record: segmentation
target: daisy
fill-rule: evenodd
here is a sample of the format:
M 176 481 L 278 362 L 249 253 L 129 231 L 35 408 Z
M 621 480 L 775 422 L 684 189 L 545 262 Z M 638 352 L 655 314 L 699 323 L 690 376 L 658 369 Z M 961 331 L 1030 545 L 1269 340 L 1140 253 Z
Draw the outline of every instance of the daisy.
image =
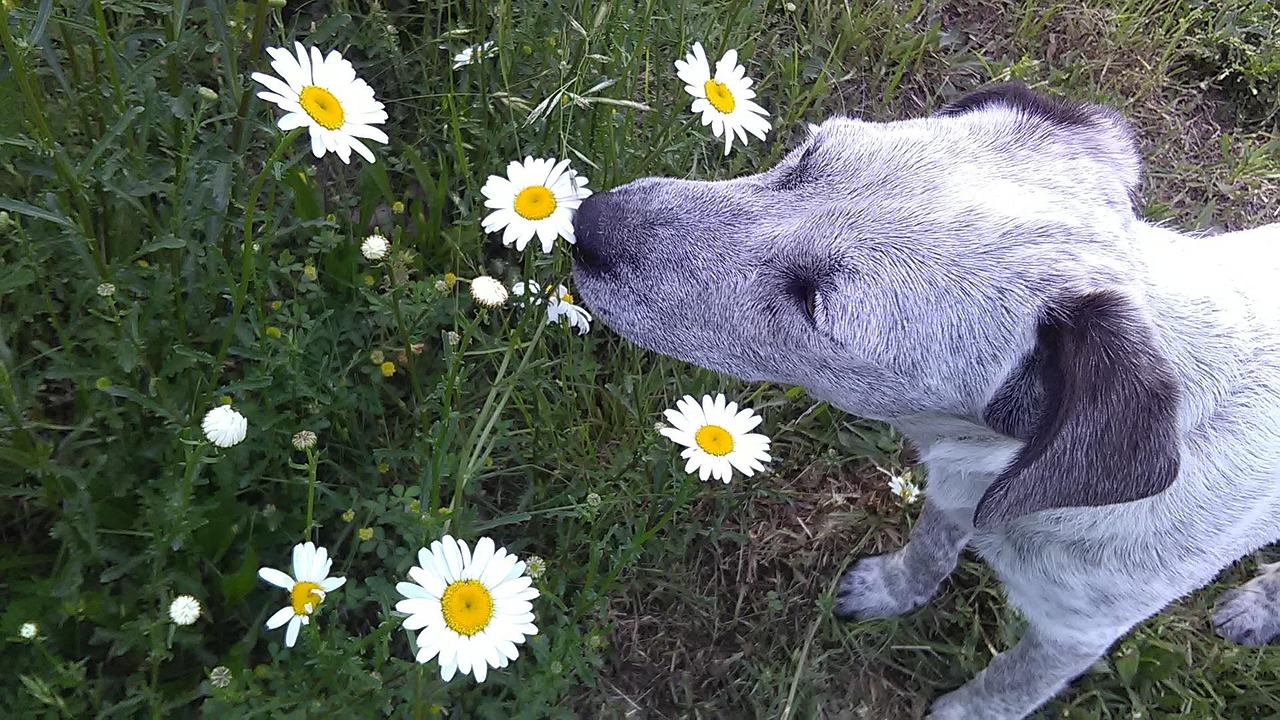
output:
M 295 644 L 301 626 L 309 624 L 311 615 L 316 611 L 328 593 L 340 588 L 347 579 L 328 576 L 332 563 L 325 548 L 318 548 L 311 542 L 295 545 L 292 554 L 292 576 L 278 570 L 264 567 L 259 570 L 259 577 L 271 584 L 290 592 L 290 603 L 272 615 L 266 622 L 266 629 L 273 630 L 287 623 L 285 643 L 288 648 Z
M 772 460 L 768 452 L 770 439 L 762 434 L 748 432 L 761 422 L 762 418 L 749 408 L 739 410 L 736 402 L 726 403 L 724 395 L 719 393 L 714 399 L 709 395 L 704 396 L 700 404 L 691 396 L 687 395 L 677 402 L 677 409 L 663 412 L 671 426 L 659 432 L 673 441 L 687 447 L 680 455 L 687 460 L 686 472 L 698 471 L 701 481 L 713 476 L 727 484 L 735 468 L 748 477 L 763 469 L 763 463 Z
M 484 41 L 486 42 L 471 46 L 456 54 L 453 58 L 453 69 L 456 70 L 479 61 L 494 56 L 494 41 Z
M 536 234 L 544 251 L 549 253 L 557 236 L 561 236 L 572 245 L 575 241 L 572 219 L 581 202 L 593 193 L 586 186 L 588 181 L 569 168 L 569 162 L 526 157 L 523 163 L 514 161 L 508 165 L 506 177 L 491 174 L 481 191 L 486 198 L 484 205 L 494 211 L 481 220 L 484 230 L 491 233 L 503 230 L 502 243 L 509 246 L 513 244 L 521 252 Z
M 557 285 L 554 289 L 549 285 L 545 287 L 545 295 L 535 293 L 537 287 L 536 283 L 520 281 L 513 285 L 512 294 L 524 299 L 525 304 L 535 304 L 547 301 L 547 324 L 552 324 L 564 320 L 572 327 L 578 329 L 578 334 L 582 335 L 589 331 L 592 317 L 588 311 L 574 303 L 574 297 L 564 285 Z
M 271 65 L 281 78 L 256 72 L 250 77 L 268 89 L 257 96 L 275 104 L 287 113 L 277 123 L 282 132 L 305 126 L 309 129 L 312 153 L 318 158 L 329 152 L 335 152 L 345 163 L 349 163 L 352 148 L 372 164 L 376 158 L 362 142 L 362 138 L 386 144 L 388 136 L 373 125 L 383 123 L 389 118 L 382 103 L 375 100 L 372 88 L 356 75 L 353 66 L 334 49 L 323 57 L 318 49 L 295 42 L 296 57 L 284 48 L 266 48 L 273 59 Z
M 745 75 L 745 69 L 737 63 L 737 50 L 731 49 L 717 62 L 714 76 L 712 75 L 706 55 L 700 43 L 695 43 L 691 54 L 675 62 L 678 77 L 686 83 L 686 91 L 695 98 L 691 108 L 694 113 L 702 113 L 702 125 L 711 125 L 715 137 L 725 136 L 725 155 L 729 154 L 735 134 L 746 144 L 748 131 L 763 141 L 770 128 L 767 111 L 752 100 L 757 94 L 750 88 L 754 81 Z
M 473 674 L 477 682 L 484 682 L 490 667 L 503 668 L 518 656 L 517 645 L 523 643 L 526 637 L 537 634 L 531 601 L 540 595 L 525 571 L 527 566 L 487 537 L 479 539 L 472 554 L 466 542 L 447 535 L 418 552 L 419 565 L 408 570 L 412 582 L 401 582 L 395 587 L 406 599 L 397 602 L 396 610 L 408 614 L 403 626 L 410 631 L 418 631 L 416 660 L 423 664 L 437 657 L 443 680 L 448 681 L 459 671 Z
M 889 486 L 890 490 L 896 495 L 903 500 L 904 504 L 913 504 L 923 493 L 919 487 L 907 473 L 902 475 L 891 475 Z
M 505 286 L 497 280 L 488 276 L 479 276 L 471 281 L 471 294 L 474 300 L 483 306 L 491 308 L 499 307 L 505 303 L 508 297 L 508 292 Z
M 201 606 L 197 599 L 190 595 L 180 595 L 172 601 L 167 612 L 175 624 L 184 626 L 193 624 L 201 615 Z
M 361 245 L 360 249 L 363 255 L 367 260 L 374 261 L 379 260 L 385 257 L 389 248 L 389 244 L 386 237 L 380 234 L 376 233 L 366 237 Z
M 229 405 L 221 405 L 209 411 L 202 420 L 202 429 L 207 439 L 217 447 L 224 448 L 232 447 L 240 442 L 247 436 L 247 419 Z
M 548 323 L 564 320 L 570 327 L 577 328 L 579 336 L 585 334 L 589 331 L 592 317 L 585 309 L 574 303 L 574 296 L 561 284 L 548 304 Z

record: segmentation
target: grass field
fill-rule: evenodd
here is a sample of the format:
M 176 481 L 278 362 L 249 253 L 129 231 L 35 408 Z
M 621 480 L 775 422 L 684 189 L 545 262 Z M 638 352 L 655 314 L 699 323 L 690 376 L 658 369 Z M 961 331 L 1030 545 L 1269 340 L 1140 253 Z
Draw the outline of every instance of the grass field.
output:
M 568 253 L 510 249 L 481 229 L 485 178 L 526 155 L 569 159 L 597 192 L 647 174 L 724 178 L 769 165 L 799 138 L 803 124 L 838 112 L 879 120 L 918 115 L 987 82 L 1017 78 L 1040 90 L 1113 104 L 1134 122 L 1147 163 L 1142 212 L 1188 230 L 1235 229 L 1280 219 L 1280 11 L 1268 0 L 765 2 L 758 0 L 275 2 L 107 0 L 4 1 L 0 77 L 0 479 L 0 717 L 914 718 L 1015 640 L 1020 625 L 985 567 L 966 560 L 931 605 L 902 619 L 843 625 L 831 616 L 833 582 L 853 558 L 901 546 L 916 511 L 889 492 L 886 473 L 909 468 L 911 453 L 889 429 L 846 416 L 787 387 L 745 385 L 637 350 L 598 326 L 582 337 L 530 307 L 480 308 L 464 282 L 479 275 L 569 284 Z M 1225 644 L 1208 627 L 1215 584 L 1148 621 L 1043 712 L 1045 718 L 1280 718 L 1280 655 Z M 417 549 L 446 533 L 546 559 L 534 608 L 538 629 L 509 668 L 443 683 L 435 661 L 419 665 L 392 606 Z M 377 162 L 311 156 L 305 138 L 286 138 L 248 74 L 268 70 L 264 48 L 297 40 L 343 53 L 387 107 L 389 144 L 371 143 Z M 720 391 L 763 414 L 774 458 L 766 473 L 724 485 L 687 475 L 677 449 L 653 428 L 680 395 Z M 730 153 L 695 118 L 672 65 L 698 40 L 712 56 L 736 47 L 773 125 L 769 138 Z M 294 648 L 263 624 L 284 596 L 255 575 L 260 566 L 285 568 L 291 546 L 309 539 L 328 548 L 347 584 L 329 596 Z M 248 420 L 248 438 L 227 450 L 204 443 L 200 418 L 228 398 Z M 166 609 L 183 593 L 203 606 L 194 625 L 174 625 Z M 386 259 L 366 261 L 359 244 L 376 229 L 392 240 Z M 497 54 L 455 70 L 454 54 L 491 39 Z M 1249 558 L 1219 578 L 1225 588 L 1252 574 Z M 305 429 L 319 436 L 314 450 L 294 450 L 290 438 Z M 448 272 L 464 280 L 441 291 Z

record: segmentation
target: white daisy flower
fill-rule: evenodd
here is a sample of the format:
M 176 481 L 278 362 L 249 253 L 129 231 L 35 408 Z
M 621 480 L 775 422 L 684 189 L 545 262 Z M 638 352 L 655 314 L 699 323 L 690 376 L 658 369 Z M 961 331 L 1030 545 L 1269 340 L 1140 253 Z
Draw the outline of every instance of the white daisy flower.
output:
M 295 644 L 301 626 L 309 624 L 311 615 L 316 611 L 328 593 L 338 589 L 346 582 L 346 578 L 328 577 L 332 563 L 325 548 L 316 546 L 311 542 L 295 545 L 292 554 L 292 576 L 278 570 L 264 567 L 259 570 L 259 577 L 271 584 L 290 592 L 290 603 L 272 615 L 266 622 L 266 629 L 273 630 L 288 623 L 285 641 L 287 648 Z
M 193 624 L 201 615 L 201 606 L 197 599 L 190 595 L 180 595 L 172 601 L 168 609 L 168 613 L 171 619 L 175 624 L 184 626 Z
M 494 56 L 496 53 L 494 49 L 494 42 L 490 40 L 476 45 L 471 46 L 456 54 L 453 58 L 453 69 L 456 70 L 484 59 Z
M 216 446 L 222 448 L 232 447 L 242 441 L 247 436 L 247 419 L 230 405 L 221 405 L 209 411 L 202 420 L 202 430 L 209 441 Z
M 913 504 L 923 493 L 920 488 L 908 474 L 890 476 L 889 487 L 892 492 L 903 500 L 904 504 Z
M 389 244 L 387 238 L 380 234 L 376 233 L 370 235 L 365 238 L 360 248 L 363 255 L 367 260 L 374 261 L 379 260 L 385 257 L 389 249 Z
M 729 154 L 736 133 L 745 146 L 748 132 L 763 141 L 770 128 L 767 111 L 752 100 L 757 94 L 751 89 L 752 79 L 746 76 L 744 67 L 737 63 L 737 51 L 731 48 L 716 64 L 716 70 L 713 77 L 705 52 L 700 43 L 695 43 L 691 54 L 675 62 L 678 77 L 686 83 L 686 91 L 695 98 L 691 108 L 694 113 L 702 113 L 703 126 L 710 124 L 716 137 L 724 136 L 725 142 L 725 155 Z
M 491 308 L 499 307 L 505 303 L 508 297 L 508 290 L 500 281 L 488 276 L 478 276 L 470 282 L 470 291 L 474 300 L 483 306 Z
M 580 336 L 589 332 L 592 316 L 584 308 L 574 303 L 574 296 L 561 284 L 557 289 L 555 296 L 550 299 L 547 309 L 549 323 L 564 320 L 572 327 L 577 329 Z
M 484 682 L 490 667 L 503 668 L 518 656 L 517 645 L 523 643 L 526 637 L 537 634 L 531 601 L 540 595 L 525 572 L 527 565 L 486 537 L 478 540 L 473 554 L 465 542 L 447 535 L 418 553 L 419 564 L 408 571 L 413 582 L 401 582 L 395 587 L 406 599 L 397 602 L 396 610 L 408 614 L 403 626 L 410 631 L 418 631 L 416 660 L 423 664 L 437 657 L 443 680 L 448 681 L 459 671 L 473 674 L 477 682 Z
M 578 334 L 582 335 L 589 331 L 592 317 L 589 312 L 574 302 L 575 298 L 564 285 L 551 286 L 547 285 L 541 293 L 537 292 L 538 288 L 537 283 L 520 281 L 512 286 L 512 294 L 523 299 L 525 304 L 539 304 L 545 301 L 547 305 L 547 324 L 564 321 L 572 327 L 578 329 Z
M 37 624 L 33 622 L 24 622 L 19 629 L 19 634 L 21 638 L 29 640 L 36 638 L 39 633 L 39 628 Z
M 765 435 L 749 432 L 761 422 L 762 418 L 749 408 L 739 410 L 736 402 L 726 403 L 724 395 L 719 393 L 714 399 L 709 395 L 704 396 L 700 404 L 691 396 L 686 395 L 677 402 L 677 409 L 663 412 L 672 427 L 661 429 L 660 433 L 673 441 L 687 447 L 680 455 L 687 460 L 686 472 L 698 471 L 701 481 L 714 477 L 728 484 L 735 468 L 748 477 L 763 469 L 763 463 L 771 460 L 769 453 L 770 439 Z
M 494 211 L 481 220 L 484 231 L 491 233 L 503 230 L 502 243 L 522 251 L 536 234 L 544 251 L 549 253 L 557 236 L 564 237 L 567 242 L 574 243 L 573 216 L 582 201 L 593 193 L 586 186 L 588 181 L 569 168 L 569 162 L 526 157 L 523 163 L 514 161 L 508 165 L 506 177 L 491 174 L 481 191 L 486 198 L 484 205 Z
M 345 163 L 349 163 L 352 148 L 372 164 L 376 159 L 361 138 L 387 144 L 388 136 L 373 125 L 383 123 L 389 118 L 382 103 L 375 100 L 373 89 L 363 80 L 357 77 L 353 66 L 334 49 L 322 57 L 320 50 L 295 42 L 296 57 L 284 48 L 266 48 L 273 60 L 271 64 L 280 78 L 256 72 L 250 76 L 268 89 L 257 96 L 275 104 L 287 113 L 277 122 L 281 131 L 302 127 L 309 128 L 312 152 L 317 158 L 334 151 Z

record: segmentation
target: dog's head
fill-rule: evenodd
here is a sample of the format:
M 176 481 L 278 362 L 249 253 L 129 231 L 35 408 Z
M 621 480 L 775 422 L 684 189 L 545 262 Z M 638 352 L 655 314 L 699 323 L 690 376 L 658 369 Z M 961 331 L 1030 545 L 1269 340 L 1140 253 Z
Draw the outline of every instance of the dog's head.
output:
M 600 320 L 627 339 L 652 350 L 744 379 L 793 383 L 851 413 L 888 421 L 934 412 L 971 419 L 1028 442 L 1022 455 L 992 487 L 977 518 L 984 525 L 1043 508 L 1123 502 L 1159 492 L 1176 476 L 1176 385 L 1169 365 L 1156 350 L 1138 286 L 1130 228 L 1136 221 L 1130 196 L 1139 180 L 1139 160 L 1132 134 L 1121 118 L 1102 107 L 1044 99 L 1020 85 L 1001 85 L 966 96 L 930 117 L 882 124 L 836 117 L 812 129 L 807 140 L 774 167 L 755 175 L 716 183 L 648 177 L 587 199 L 576 217 L 575 277 L 579 291 Z M 1098 456 L 1083 472 L 1107 477 L 1083 480 L 1064 466 Z

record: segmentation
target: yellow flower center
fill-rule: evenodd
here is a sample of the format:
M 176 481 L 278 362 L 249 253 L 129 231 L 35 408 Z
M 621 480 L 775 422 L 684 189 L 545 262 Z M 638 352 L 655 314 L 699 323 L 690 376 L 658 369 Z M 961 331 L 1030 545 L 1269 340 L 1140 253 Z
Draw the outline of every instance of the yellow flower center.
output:
M 736 106 L 736 103 L 733 95 L 725 84 L 714 80 L 709 79 L 704 85 L 704 90 L 708 101 L 714 108 L 722 113 L 727 114 L 732 113 Z
M 541 220 L 550 216 L 557 209 L 557 202 L 551 191 L 542 185 L 534 185 L 521 190 L 514 200 L 514 211 L 527 220 Z
M 570 293 L 566 292 L 560 298 L 562 302 L 570 304 L 574 304 L 574 296 Z
M 695 441 L 700 448 L 709 454 L 716 456 L 725 456 L 734 449 L 734 441 L 732 435 L 722 427 L 715 425 L 704 425 L 695 434 Z
M 318 584 L 309 582 L 297 582 L 291 590 L 291 604 L 295 614 L 309 616 L 317 609 L 324 597 L 323 591 Z
M 330 130 L 336 130 L 343 125 L 345 114 L 340 102 L 330 91 L 314 85 L 310 85 L 303 88 L 299 96 L 299 103 L 307 114 L 320 125 Z
M 442 594 L 441 601 L 442 613 L 446 624 L 449 628 L 462 635 L 471 636 L 484 629 L 489 623 L 493 614 L 493 598 L 487 588 L 477 580 L 459 580 L 448 585 Z

